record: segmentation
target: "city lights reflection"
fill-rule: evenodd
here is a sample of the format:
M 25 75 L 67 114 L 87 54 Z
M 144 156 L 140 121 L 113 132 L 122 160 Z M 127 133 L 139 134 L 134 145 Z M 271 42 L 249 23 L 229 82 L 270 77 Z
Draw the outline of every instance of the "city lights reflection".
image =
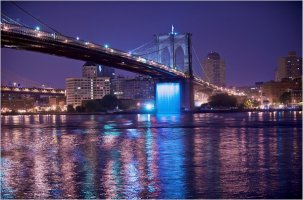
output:
M 1 149 L 1 198 L 29 199 L 33 198 L 44 199 L 87 199 L 91 198 L 104 199 L 117 199 L 198 198 L 265 198 L 290 197 L 297 198 L 302 190 L 299 183 L 301 175 L 302 145 L 302 130 L 299 112 L 295 113 L 264 113 L 253 112 L 249 113 L 200 114 L 190 115 L 177 114 L 173 115 L 150 114 L 130 115 L 106 115 L 102 116 L 82 115 L 42 115 L 2 116 Z M 251 125 L 258 119 L 258 129 Z M 268 124 L 261 126 L 265 119 Z

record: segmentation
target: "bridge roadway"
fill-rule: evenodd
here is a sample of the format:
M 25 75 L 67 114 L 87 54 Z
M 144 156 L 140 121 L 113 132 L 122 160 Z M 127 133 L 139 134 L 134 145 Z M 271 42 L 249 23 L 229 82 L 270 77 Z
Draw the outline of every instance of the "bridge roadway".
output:
M 155 78 L 169 78 L 186 79 L 190 77 L 185 73 L 169 67 L 155 61 L 132 55 L 129 53 L 115 49 L 106 47 L 86 41 L 66 36 L 33 29 L 15 24 L 1 23 L 1 47 L 10 48 L 33 51 L 59 56 L 86 61 L 91 61 L 96 63 L 114 67 L 120 69 L 142 74 L 148 75 Z M 197 85 L 216 91 L 228 90 L 207 82 L 197 77 L 194 77 L 193 82 Z
M 19 87 L 21 88 L 15 87 L 5 86 L 1 86 L 1 93 L 11 93 L 28 94 L 33 94 L 44 95 L 61 96 L 65 96 L 65 90 L 61 89 L 45 88 L 27 88 Z
M 134 56 L 126 52 L 111 48 L 107 48 L 87 41 L 80 40 L 66 36 L 32 29 L 14 24 L 2 23 L 1 26 L 1 46 L 4 47 L 20 49 L 33 51 L 76 59 L 78 60 L 89 61 L 137 73 L 149 75 L 153 77 L 172 77 L 187 78 L 186 74 L 151 60 L 140 57 Z

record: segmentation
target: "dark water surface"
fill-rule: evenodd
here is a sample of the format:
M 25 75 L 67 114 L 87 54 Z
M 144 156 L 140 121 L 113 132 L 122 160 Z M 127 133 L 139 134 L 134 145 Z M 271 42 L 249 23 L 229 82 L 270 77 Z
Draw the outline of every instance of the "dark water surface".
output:
M 72 198 L 76 199 L 97 198 L 215 198 L 302 198 L 302 113 L 298 111 L 288 112 L 263 112 L 163 115 L 140 114 L 136 115 L 65 115 L 1 116 L 1 198 L 53 198 Z

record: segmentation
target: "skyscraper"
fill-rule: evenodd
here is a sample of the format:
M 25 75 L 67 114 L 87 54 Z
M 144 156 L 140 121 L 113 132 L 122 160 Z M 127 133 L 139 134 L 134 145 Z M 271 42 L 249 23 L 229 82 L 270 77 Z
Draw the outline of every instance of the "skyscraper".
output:
M 284 78 L 298 78 L 302 76 L 302 57 L 297 57 L 295 51 L 290 51 L 287 57 L 280 57 L 278 61 L 278 66 L 276 71 L 275 78 L 276 81 L 280 81 Z
M 203 69 L 203 78 L 204 80 L 209 82 L 218 86 L 224 86 L 226 85 L 225 74 L 225 64 L 224 60 L 220 58 L 220 55 L 216 52 L 212 52 L 208 54 L 206 59 L 204 60 L 202 65 Z

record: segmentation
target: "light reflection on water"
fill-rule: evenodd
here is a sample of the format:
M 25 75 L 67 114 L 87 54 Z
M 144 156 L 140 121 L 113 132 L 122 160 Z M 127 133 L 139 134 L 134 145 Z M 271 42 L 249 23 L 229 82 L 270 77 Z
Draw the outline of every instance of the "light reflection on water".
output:
M 137 198 L 302 198 L 302 131 L 301 112 L 270 112 L 266 113 L 250 112 L 246 113 L 152 115 L 148 114 L 128 115 L 39 115 L 1 116 L 1 198 L 78 198 L 82 199 L 91 198 L 122 198 L 126 199 Z

